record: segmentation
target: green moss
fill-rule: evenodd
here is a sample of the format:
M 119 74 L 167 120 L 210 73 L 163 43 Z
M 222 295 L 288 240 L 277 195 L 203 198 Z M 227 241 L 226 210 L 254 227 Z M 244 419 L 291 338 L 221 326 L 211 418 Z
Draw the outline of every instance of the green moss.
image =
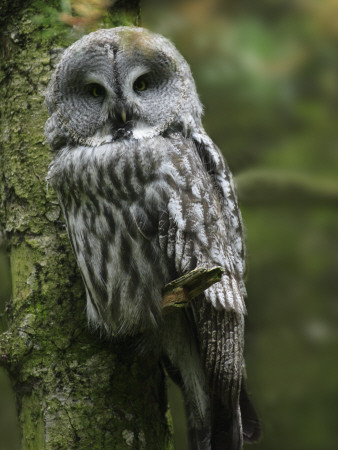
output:
M 10 256 L 10 263 L 12 268 L 16 268 L 12 272 L 12 294 L 14 298 L 21 297 L 27 297 L 31 292 L 32 288 L 27 281 L 30 277 L 34 269 L 34 264 L 32 256 L 32 251 L 24 244 L 18 247 L 13 247 Z
M 22 442 L 22 450 L 36 450 L 45 448 L 44 433 L 44 425 L 42 417 L 40 410 L 41 399 L 34 395 L 23 396 L 21 407 L 21 414 L 20 419 L 22 427 L 22 433 L 23 437 Z

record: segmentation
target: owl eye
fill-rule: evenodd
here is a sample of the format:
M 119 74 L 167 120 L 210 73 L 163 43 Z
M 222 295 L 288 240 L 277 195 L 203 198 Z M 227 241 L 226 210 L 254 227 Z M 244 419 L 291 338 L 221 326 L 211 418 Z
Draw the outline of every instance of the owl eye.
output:
M 144 78 L 140 77 L 134 82 L 133 87 L 134 91 L 142 91 L 146 90 L 148 86 L 146 80 Z
M 96 98 L 105 96 L 105 88 L 101 85 L 96 83 L 92 83 L 87 86 L 88 91 L 90 95 Z

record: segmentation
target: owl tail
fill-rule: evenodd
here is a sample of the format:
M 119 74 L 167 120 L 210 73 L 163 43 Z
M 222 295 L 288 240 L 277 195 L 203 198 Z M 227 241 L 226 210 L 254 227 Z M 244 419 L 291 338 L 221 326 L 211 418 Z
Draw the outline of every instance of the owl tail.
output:
M 242 381 L 240 396 L 240 406 L 243 434 L 244 441 L 253 443 L 258 441 L 261 437 L 261 427 L 259 419 L 255 409 L 250 399 L 246 388 L 244 378 Z
M 243 446 L 243 440 L 246 442 L 256 442 L 261 437 L 261 429 L 258 417 L 254 407 L 247 393 L 246 387 L 243 379 L 239 400 L 239 405 L 233 405 L 233 407 L 226 406 L 219 398 L 213 397 L 212 401 L 211 450 L 241 450 Z

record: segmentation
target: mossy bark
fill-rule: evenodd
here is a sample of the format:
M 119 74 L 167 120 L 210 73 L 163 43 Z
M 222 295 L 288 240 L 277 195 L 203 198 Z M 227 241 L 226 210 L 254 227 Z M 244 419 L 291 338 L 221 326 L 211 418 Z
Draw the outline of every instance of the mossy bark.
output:
M 56 1 L 45 2 L 39 1 L 14 1 L 2 3 L 1 33 L 0 102 L 2 144 L 0 156 L 0 229 L 5 230 L 9 247 L 12 278 L 12 299 L 8 307 L 9 329 L 0 336 L 0 363 L 8 371 L 16 395 L 23 449 L 171 449 L 171 438 L 167 418 L 167 407 L 163 373 L 157 360 L 140 360 L 124 345 L 105 341 L 88 330 L 85 312 L 85 296 L 78 270 L 68 240 L 54 191 L 47 189 L 45 177 L 50 159 L 50 152 L 44 141 L 43 129 L 47 114 L 43 104 L 43 94 L 52 73 L 59 50 L 74 40 L 74 33 L 54 20 L 60 3 Z M 121 9 L 116 9 L 104 18 L 104 26 L 135 23 L 138 18 L 137 2 L 116 2 Z

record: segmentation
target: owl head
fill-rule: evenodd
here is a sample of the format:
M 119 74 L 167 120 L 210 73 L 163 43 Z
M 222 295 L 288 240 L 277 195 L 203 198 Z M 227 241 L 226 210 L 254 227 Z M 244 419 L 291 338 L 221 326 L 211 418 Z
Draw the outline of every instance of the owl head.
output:
M 136 27 L 119 27 L 112 29 L 103 29 L 89 34 L 76 42 L 65 51 L 54 73 L 46 94 L 46 103 L 50 117 L 46 125 L 46 136 L 49 143 L 54 150 L 69 144 L 98 145 L 128 136 L 136 138 L 149 137 L 163 133 L 170 129 L 181 129 L 186 135 L 200 127 L 202 109 L 188 64 L 169 40 L 145 29 Z

